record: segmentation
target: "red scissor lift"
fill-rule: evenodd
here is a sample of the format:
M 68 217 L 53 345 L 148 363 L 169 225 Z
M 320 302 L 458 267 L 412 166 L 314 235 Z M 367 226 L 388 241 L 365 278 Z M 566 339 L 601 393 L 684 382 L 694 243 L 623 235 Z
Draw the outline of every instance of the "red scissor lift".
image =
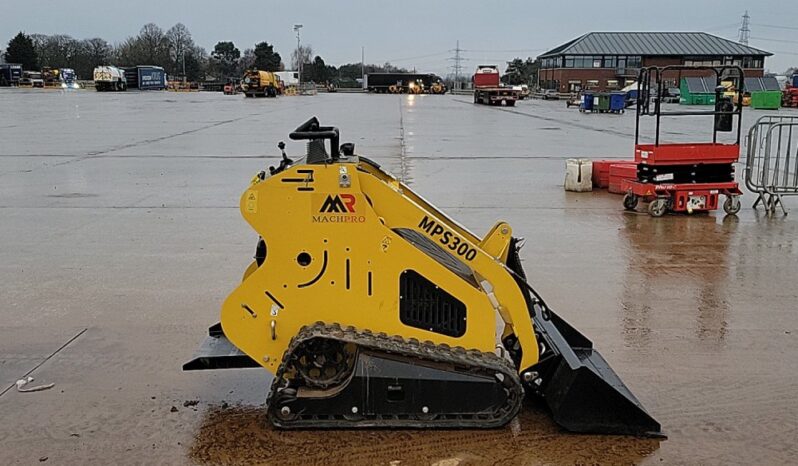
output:
M 660 217 L 668 211 L 689 213 L 718 209 L 720 195 L 725 195 L 724 210 L 728 215 L 736 214 L 740 209 L 740 190 L 734 174 L 734 164 L 739 160 L 742 116 L 742 100 L 744 80 L 743 70 L 737 66 L 703 67 L 667 66 L 641 68 L 638 78 L 638 89 L 635 143 L 635 162 L 637 166 L 637 180 L 623 180 L 622 189 L 625 193 L 623 204 L 627 210 L 634 210 L 641 199 L 649 203 L 648 210 L 653 217 Z M 716 103 L 713 110 L 663 111 L 658 96 L 662 96 L 665 89 L 663 76 L 666 71 L 693 71 L 697 70 L 711 71 L 716 79 Z M 662 116 L 710 116 L 714 116 L 713 137 L 711 143 L 660 143 L 660 122 Z M 654 116 L 656 120 L 655 142 L 651 144 L 640 144 L 640 116 Z M 737 102 L 723 94 L 725 89 L 720 82 L 734 80 L 738 90 Z M 718 143 L 718 132 L 734 132 L 736 115 L 736 143 Z

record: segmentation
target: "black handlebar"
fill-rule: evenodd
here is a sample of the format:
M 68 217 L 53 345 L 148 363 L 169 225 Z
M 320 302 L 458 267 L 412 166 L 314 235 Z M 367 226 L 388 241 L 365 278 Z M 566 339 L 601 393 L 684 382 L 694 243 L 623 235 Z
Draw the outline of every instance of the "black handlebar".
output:
M 321 126 L 317 117 L 313 116 L 289 134 L 290 139 L 295 140 L 304 140 L 331 139 L 331 157 L 335 160 L 339 158 L 339 132 L 338 128 L 330 126 Z
M 717 121 L 719 117 L 737 117 L 737 132 L 736 143 L 740 144 L 743 102 L 743 94 L 745 90 L 745 79 L 744 70 L 739 66 L 735 65 L 713 66 L 699 66 L 671 65 L 662 67 L 653 66 L 639 68 L 637 86 L 638 92 L 636 106 L 635 144 L 639 144 L 640 130 L 640 116 L 656 116 L 655 143 L 657 147 L 660 142 L 660 116 L 687 116 L 714 115 L 717 124 L 713 127 L 713 143 L 717 142 L 718 125 Z M 716 98 L 716 104 L 714 110 L 708 111 L 661 111 L 662 95 L 665 89 L 664 82 L 664 74 L 668 71 L 679 71 L 679 79 L 682 80 L 681 71 L 710 71 L 715 76 L 716 86 L 714 90 Z M 723 107 L 719 99 L 725 90 L 721 83 L 725 79 L 736 80 L 737 102 L 731 102 L 731 108 Z M 656 90 L 654 102 L 654 111 L 651 110 L 651 90 Z M 732 131 L 730 122 L 730 129 L 721 131 Z

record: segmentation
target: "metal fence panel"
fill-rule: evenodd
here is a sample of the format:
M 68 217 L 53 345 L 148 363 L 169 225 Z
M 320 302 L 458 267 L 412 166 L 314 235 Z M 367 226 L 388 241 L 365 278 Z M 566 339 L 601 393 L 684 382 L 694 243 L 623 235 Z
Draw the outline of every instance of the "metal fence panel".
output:
M 760 117 L 750 129 L 747 136 L 745 179 L 746 188 L 759 195 L 753 206 L 757 207 L 760 201 L 769 213 L 775 213 L 777 206 L 786 214 L 787 212 L 782 202 L 782 196 L 798 195 L 798 116 L 777 116 L 773 115 Z

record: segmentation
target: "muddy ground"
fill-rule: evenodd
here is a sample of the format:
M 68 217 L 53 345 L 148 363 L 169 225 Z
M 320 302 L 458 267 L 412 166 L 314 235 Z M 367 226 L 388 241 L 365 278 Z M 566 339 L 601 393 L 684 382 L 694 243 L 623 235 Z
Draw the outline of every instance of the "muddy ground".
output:
M 563 102 L 526 101 L 511 110 L 475 106 L 464 96 L 381 96 L 336 94 L 256 100 L 213 94 L 54 92 L 0 91 L 0 374 L 0 459 L 3 464 L 317 464 L 795 464 L 798 451 L 798 287 L 797 215 L 768 217 L 750 208 L 754 196 L 746 195 L 738 217 L 725 217 L 722 212 L 655 219 L 642 212 L 624 212 L 620 197 L 602 192 L 579 194 L 562 191 L 565 157 L 632 157 L 635 115 L 588 115 L 566 110 Z M 667 441 L 623 437 L 574 435 L 562 432 L 539 407 L 530 406 L 504 430 L 452 432 L 375 431 L 363 432 L 277 432 L 266 426 L 261 408 L 270 378 L 261 370 L 182 373 L 180 367 L 191 356 L 252 256 L 256 235 L 239 216 L 237 200 L 253 174 L 278 160 L 275 144 L 313 114 L 341 128 L 343 141 L 355 142 L 358 153 L 372 157 L 474 231 L 484 233 L 500 217 L 527 239 L 522 255 L 528 277 L 552 307 L 590 338 L 667 433 Z M 708 138 L 711 121 L 682 119 L 665 124 L 667 139 L 687 141 Z M 18 393 L 13 382 L 27 374 L 55 388 L 35 393 Z M 303 145 L 289 142 L 289 154 L 300 154 Z M 761 113 L 748 112 L 745 128 Z

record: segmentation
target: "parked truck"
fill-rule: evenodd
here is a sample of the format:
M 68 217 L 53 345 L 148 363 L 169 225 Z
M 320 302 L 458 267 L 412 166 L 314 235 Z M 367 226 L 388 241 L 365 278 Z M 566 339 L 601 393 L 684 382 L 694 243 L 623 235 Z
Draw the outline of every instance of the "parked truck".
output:
M 67 88 L 73 89 L 77 89 L 80 87 L 77 81 L 77 76 L 74 69 L 68 68 L 61 68 L 60 71 L 60 76 L 62 83 L 62 87 Z
M 521 91 L 512 87 L 506 87 L 501 85 L 499 71 L 497 65 L 479 65 L 472 79 L 474 87 L 474 104 L 513 106 L 520 97 Z
M 365 76 L 364 87 L 368 92 L 377 93 L 404 93 L 419 94 L 423 93 L 442 94 L 446 93 L 446 88 L 439 76 L 429 73 L 370 73 Z
M 244 75 L 241 86 L 246 97 L 276 97 L 280 91 L 280 78 L 273 72 L 254 70 L 247 70 Z
M 40 88 L 44 88 L 44 81 L 43 76 L 41 72 L 33 71 L 23 71 L 20 80 L 18 84 L 19 87 Z
M 60 70 L 57 68 L 44 67 L 42 70 L 42 75 L 44 82 L 44 88 L 62 88 L 62 82 Z
M 148 90 L 164 90 L 167 86 L 167 76 L 164 68 L 158 66 L 146 65 L 138 65 L 124 68 L 125 79 L 127 88 L 131 89 Z
M 0 64 L 0 86 L 17 86 L 22 76 L 22 66 L 19 64 Z
M 125 91 L 127 88 L 127 83 L 124 70 L 114 66 L 99 66 L 94 69 L 93 76 L 96 90 L 101 92 L 104 91 Z

